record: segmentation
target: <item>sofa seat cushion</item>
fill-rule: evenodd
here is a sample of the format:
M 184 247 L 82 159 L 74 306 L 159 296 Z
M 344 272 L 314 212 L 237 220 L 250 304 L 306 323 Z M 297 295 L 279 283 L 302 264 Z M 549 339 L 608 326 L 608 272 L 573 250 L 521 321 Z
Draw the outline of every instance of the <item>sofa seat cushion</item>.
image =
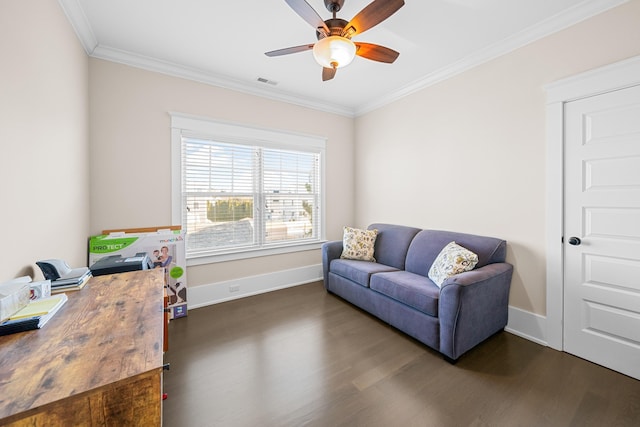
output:
M 370 284 L 370 288 L 376 291 L 426 314 L 436 317 L 438 316 L 438 306 L 440 290 L 431 280 L 423 276 L 405 271 L 396 271 L 394 272 L 384 272 L 376 274 L 371 278 Z
M 397 269 L 383 264 L 366 261 L 342 259 L 333 259 L 330 264 L 330 271 L 333 273 L 348 279 L 364 287 L 369 287 L 370 277 L 374 274 L 384 272 L 398 271 Z

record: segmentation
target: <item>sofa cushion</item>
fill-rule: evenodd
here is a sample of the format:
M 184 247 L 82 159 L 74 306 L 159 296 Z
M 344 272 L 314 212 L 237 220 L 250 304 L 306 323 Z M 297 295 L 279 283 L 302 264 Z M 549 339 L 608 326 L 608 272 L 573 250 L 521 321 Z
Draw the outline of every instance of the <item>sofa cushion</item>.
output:
M 378 232 L 376 229 L 368 230 L 363 230 L 346 226 L 343 229 L 343 250 L 340 258 L 347 259 L 369 261 L 375 262 L 374 253 L 376 239 Z
M 373 223 L 367 229 L 377 229 L 378 233 L 375 245 L 375 258 L 377 262 L 403 270 L 405 267 L 405 261 L 409 245 L 420 229 L 406 226 L 380 223 Z
M 431 280 L 426 277 L 416 274 L 404 271 L 396 271 L 394 272 L 384 272 L 373 275 L 370 282 L 370 288 L 393 299 L 431 316 L 438 317 L 438 305 L 440 290 Z
M 349 279 L 358 284 L 365 287 L 369 287 L 370 278 L 372 274 L 383 272 L 396 271 L 396 268 L 373 262 L 357 260 L 335 259 L 330 262 L 330 271 L 333 273 L 343 277 Z
M 416 235 L 412 241 L 408 251 L 405 269 L 410 272 L 426 276 L 433 263 L 443 248 L 448 244 L 453 241 L 478 255 L 478 262 L 475 268 L 479 268 L 492 263 L 501 262 L 505 262 L 506 252 L 506 241 L 497 238 L 461 233 L 447 231 L 433 230 L 423 230 Z
M 478 262 L 478 257 L 475 253 L 453 242 L 449 242 L 442 250 L 433 263 L 427 275 L 439 288 L 445 280 L 450 277 L 460 273 L 472 270 Z

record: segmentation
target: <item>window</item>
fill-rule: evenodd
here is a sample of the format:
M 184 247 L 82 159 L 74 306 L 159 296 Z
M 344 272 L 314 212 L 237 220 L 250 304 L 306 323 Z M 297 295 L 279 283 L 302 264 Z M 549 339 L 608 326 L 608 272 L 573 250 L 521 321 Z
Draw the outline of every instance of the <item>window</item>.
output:
M 243 126 L 180 115 L 172 113 L 172 190 L 173 220 L 180 223 L 186 232 L 186 251 L 190 264 L 232 259 L 298 250 L 307 246 L 318 247 L 323 239 L 323 161 L 325 142 L 322 138 Z

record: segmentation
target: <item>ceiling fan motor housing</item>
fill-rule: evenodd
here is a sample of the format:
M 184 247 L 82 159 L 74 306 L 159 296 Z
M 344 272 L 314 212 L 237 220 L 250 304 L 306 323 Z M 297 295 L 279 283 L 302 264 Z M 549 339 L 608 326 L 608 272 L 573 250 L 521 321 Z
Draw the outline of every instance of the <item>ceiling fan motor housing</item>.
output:
M 325 7 L 326 7 L 328 11 L 332 13 L 337 12 L 341 9 L 344 3 L 344 0 L 324 0 Z
M 348 21 L 338 18 L 330 19 L 324 21 L 328 28 L 329 28 L 330 32 L 329 36 L 341 36 L 343 29 L 348 25 Z M 320 31 L 316 31 L 316 36 L 318 40 L 324 37 L 324 36 Z

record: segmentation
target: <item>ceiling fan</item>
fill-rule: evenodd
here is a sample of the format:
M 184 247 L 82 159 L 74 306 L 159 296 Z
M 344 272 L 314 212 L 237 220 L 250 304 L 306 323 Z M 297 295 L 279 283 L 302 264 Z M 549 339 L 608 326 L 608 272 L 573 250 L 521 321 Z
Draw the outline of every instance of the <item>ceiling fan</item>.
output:
M 350 41 L 351 38 L 373 27 L 388 18 L 404 5 L 404 0 L 374 0 L 349 21 L 335 17 L 337 13 L 342 7 L 345 0 L 324 0 L 325 7 L 333 14 L 333 18 L 323 21 L 317 12 L 304 0 L 284 0 L 303 19 L 316 29 L 316 35 L 318 42 L 271 51 L 264 54 L 270 57 L 280 56 L 304 51 L 312 50 L 314 57 L 319 64 L 323 66 L 322 79 L 326 81 L 334 78 L 337 69 L 348 65 L 356 55 L 379 62 L 392 63 L 397 59 L 400 53 L 389 48 L 375 44 Z

